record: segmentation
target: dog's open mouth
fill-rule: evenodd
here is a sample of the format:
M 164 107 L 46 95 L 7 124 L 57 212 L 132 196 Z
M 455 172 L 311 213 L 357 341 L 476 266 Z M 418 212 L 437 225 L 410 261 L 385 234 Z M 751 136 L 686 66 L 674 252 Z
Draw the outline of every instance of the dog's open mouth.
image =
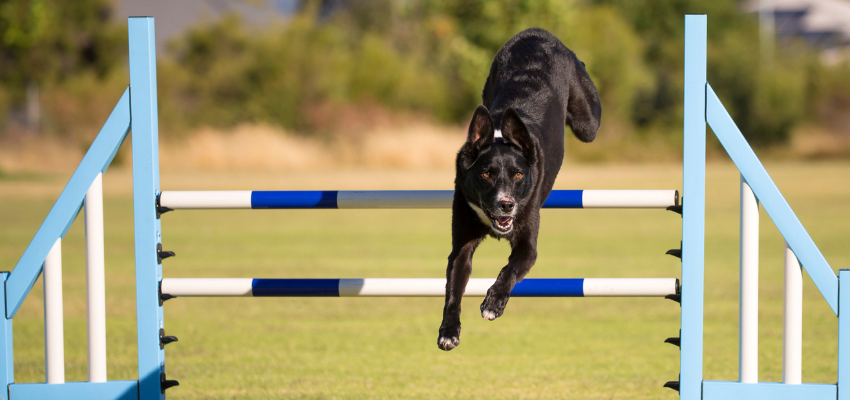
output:
M 484 211 L 490 220 L 492 224 L 493 228 L 500 232 L 505 233 L 509 232 L 512 228 L 514 217 L 512 216 L 496 216 L 488 211 Z

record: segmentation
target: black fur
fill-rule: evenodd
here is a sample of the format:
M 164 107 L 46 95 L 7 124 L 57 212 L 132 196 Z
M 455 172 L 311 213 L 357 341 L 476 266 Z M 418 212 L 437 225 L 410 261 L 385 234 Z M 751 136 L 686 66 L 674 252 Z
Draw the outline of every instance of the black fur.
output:
M 550 193 L 564 158 L 564 124 L 569 125 L 577 138 L 586 143 L 594 140 L 600 124 L 601 108 L 596 89 L 580 60 L 553 35 L 542 29 L 532 28 L 518 34 L 507 42 L 495 57 L 483 91 L 483 103 L 475 111 L 469 128 L 467 141 L 457 155 L 452 221 L 452 251 L 448 259 L 446 294 L 442 323 L 439 331 L 438 346 L 444 350 L 451 350 L 459 344 L 461 299 L 472 269 L 472 256 L 479 243 L 488 235 L 498 238 L 507 238 L 512 248 L 508 263 L 501 271 L 480 307 L 483 318 L 491 320 L 502 315 L 512 289 L 529 271 L 536 261 L 540 208 Z M 502 139 L 493 137 L 497 126 L 501 131 Z

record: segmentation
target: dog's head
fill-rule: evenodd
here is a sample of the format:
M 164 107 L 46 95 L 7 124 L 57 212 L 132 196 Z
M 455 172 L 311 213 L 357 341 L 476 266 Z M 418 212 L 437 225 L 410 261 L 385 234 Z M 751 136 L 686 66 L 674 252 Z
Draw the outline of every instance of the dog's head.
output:
M 495 129 L 492 117 L 486 107 L 479 105 L 474 114 L 469 128 L 467 141 L 462 148 L 458 156 L 458 183 L 468 203 L 477 214 L 483 223 L 488 224 L 496 235 L 505 235 L 513 230 L 515 217 L 520 214 L 528 202 L 536 173 L 534 166 L 537 162 L 539 147 L 516 111 L 511 108 L 504 112 L 499 129 Z

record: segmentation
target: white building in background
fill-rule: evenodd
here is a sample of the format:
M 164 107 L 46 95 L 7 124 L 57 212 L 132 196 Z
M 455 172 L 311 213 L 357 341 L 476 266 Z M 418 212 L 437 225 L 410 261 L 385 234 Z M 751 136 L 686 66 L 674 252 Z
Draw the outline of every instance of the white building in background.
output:
M 790 38 L 801 38 L 820 50 L 823 62 L 829 64 L 835 64 L 845 60 L 850 60 L 850 0 L 749 0 L 745 6 L 748 11 L 758 13 L 762 32 L 762 57 L 772 58 L 773 44 L 777 41 L 786 40 Z

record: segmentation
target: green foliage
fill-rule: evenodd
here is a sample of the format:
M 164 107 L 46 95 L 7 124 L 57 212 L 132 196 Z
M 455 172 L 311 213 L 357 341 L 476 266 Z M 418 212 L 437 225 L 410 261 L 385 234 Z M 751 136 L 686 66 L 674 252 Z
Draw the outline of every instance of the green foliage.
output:
M 816 122 L 834 131 L 845 132 L 850 131 L 850 113 L 846 110 L 850 109 L 850 61 L 831 67 L 825 67 L 820 63 L 811 60 L 808 64 L 808 74 L 810 78 L 807 82 L 806 95 L 806 111 L 809 116 L 809 122 Z
M 0 125 L 5 120 L 9 107 L 10 100 L 8 95 L 3 86 L 0 86 Z
M 11 108 L 21 106 L 26 100 L 26 86 L 33 84 L 40 88 L 42 103 L 42 129 L 65 136 L 79 137 L 78 132 L 102 125 L 103 120 L 93 121 L 85 117 L 109 115 L 116 94 L 98 92 L 111 85 L 104 83 L 126 60 L 126 26 L 111 21 L 112 5 L 111 0 L 89 0 L 50 2 L 42 0 L 0 0 L 0 128 Z M 67 118 L 63 112 L 78 107 L 85 111 L 78 116 Z M 73 86 L 82 79 L 89 81 L 80 93 Z M 101 110 L 84 101 L 93 99 L 95 104 L 112 103 Z M 62 96 L 75 91 L 83 96 Z M 71 103 L 57 104 L 58 97 Z
M 797 65 L 789 60 L 788 64 L 776 66 L 766 70 L 757 76 L 757 90 L 753 99 L 752 116 L 746 120 L 750 123 L 741 129 L 747 129 L 749 141 L 755 145 L 765 145 L 777 143 L 784 143 L 789 140 L 791 128 L 803 119 L 805 107 L 805 93 L 806 79 L 804 66 Z
M 375 101 L 393 109 L 419 110 L 439 116 L 446 116 L 445 106 L 451 104 L 446 83 L 434 69 L 430 69 L 419 54 L 401 54 L 385 37 L 369 32 L 354 40 L 335 24 L 319 24 L 312 15 L 300 15 L 283 26 L 276 26 L 260 32 L 250 31 L 233 15 L 216 24 L 195 29 L 171 45 L 168 56 L 160 73 L 170 86 L 162 97 L 174 107 L 166 120 L 184 119 L 188 125 L 232 125 L 245 121 L 268 122 L 298 129 L 311 129 L 304 109 L 324 102 L 345 103 Z
M 481 91 L 494 55 L 509 38 L 527 27 L 541 27 L 554 33 L 585 62 L 603 100 L 603 128 L 674 143 L 681 132 L 684 13 L 709 13 L 709 80 L 747 137 L 756 145 L 785 144 L 793 127 L 805 120 L 840 130 L 848 129 L 850 74 L 844 66 L 823 66 L 812 49 L 797 43 L 782 44 L 772 60 L 760 60 L 758 27 L 754 16 L 741 13 L 737 0 L 698 1 L 606 0 L 587 1 L 531 0 L 438 0 L 382 1 L 352 0 L 334 10 L 322 8 L 321 2 L 305 1 L 300 11 L 286 21 L 262 27 L 245 26 L 236 15 L 196 27 L 174 39 L 159 62 L 160 116 L 164 129 L 174 132 L 205 125 L 228 127 L 244 122 L 269 123 L 309 134 L 322 130 L 328 115 L 310 110 L 376 104 L 385 109 L 421 113 L 449 123 L 466 123 L 473 106 L 481 102 Z M 109 20 L 110 0 L 89 0 L 49 4 L 41 0 L 0 0 L 0 117 L 23 102 L 27 82 L 38 82 L 43 94 L 70 101 L 101 103 L 120 75 L 126 55 L 124 22 Z M 46 107 L 47 127 L 64 136 L 90 127 L 68 116 L 71 109 L 52 100 Z
M 48 83 L 41 86 L 40 93 L 42 114 L 41 127 L 45 134 L 52 136 L 62 137 L 76 144 L 83 150 L 87 149 L 103 125 L 127 86 L 127 74 L 125 70 L 116 69 L 104 76 L 99 75 L 93 71 L 89 71 L 70 76 L 59 83 Z
M 647 66 L 642 60 L 644 49 L 643 41 L 621 16 L 619 10 L 606 6 L 584 10 L 580 15 L 575 27 L 564 34 L 574 36 L 572 48 L 586 64 L 593 80 L 596 85 L 603 103 L 604 119 L 616 119 L 629 124 L 633 118 L 632 111 L 638 95 L 642 91 L 650 90 L 656 86 L 654 79 Z
M 780 50 L 772 61 L 760 59 L 757 26 L 753 23 L 740 23 L 739 28 L 716 36 L 710 44 L 708 72 L 709 81 L 744 134 L 753 145 L 760 146 L 786 143 L 790 137 L 790 131 L 804 117 L 806 82 L 810 78 L 806 64 L 812 55 L 804 46 L 790 45 Z
M 109 0 L 86 0 L 62 2 L 48 2 L 41 0 L 0 0 L 0 81 L 16 100 L 21 97 L 23 89 L 29 81 L 44 83 L 59 81 L 78 74 L 92 71 L 103 77 L 127 57 L 121 55 L 126 52 L 126 29 L 120 24 L 109 23 L 112 4 Z
M 633 103 L 634 110 L 633 119 L 637 126 L 678 134 L 681 124 L 684 20 L 681 15 L 688 13 L 704 13 L 709 15 L 708 77 L 712 87 L 718 94 L 749 141 L 757 146 L 786 143 L 792 127 L 801 121 L 806 107 L 804 101 L 807 81 L 813 78 L 808 72 L 806 60 L 812 57 L 812 50 L 799 46 L 786 47 L 777 53 L 774 60 L 760 60 L 758 27 L 755 18 L 740 12 L 738 2 L 730 0 L 712 2 L 685 0 L 659 2 L 647 0 L 632 1 L 624 0 L 607 0 L 599 2 L 612 5 L 623 11 L 646 45 L 643 63 L 649 70 L 656 71 L 656 84 L 643 86 L 637 102 Z

